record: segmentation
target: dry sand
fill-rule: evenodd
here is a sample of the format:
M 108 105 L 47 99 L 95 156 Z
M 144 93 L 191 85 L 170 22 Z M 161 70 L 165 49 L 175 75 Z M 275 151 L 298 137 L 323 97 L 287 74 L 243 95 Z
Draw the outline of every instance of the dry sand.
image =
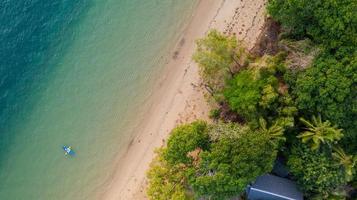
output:
M 112 178 L 112 180 L 103 196 L 104 200 L 131 200 L 146 199 L 145 194 L 146 179 L 145 175 L 151 161 L 154 156 L 154 149 L 163 145 L 168 135 L 170 130 L 178 124 L 192 121 L 196 119 L 207 119 L 209 109 L 204 97 L 204 90 L 200 85 L 200 78 L 198 72 L 198 68 L 191 58 L 195 48 L 194 40 L 203 37 L 209 29 L 215 28 L 227 34 L 233 34 L 237 35 L 238 39 L 243 40 L 247 47 L 251 48 L 256 40 L 264 23 L 264 7 L 266 0 L 201 0 L 197 7 L 180 40 L 172 51 L 173 55 L 166 67 L 161 79 L 159 81 L 158 86 L 151 100 L 155 102 L 147 112 L 135 138 L 129 147 L 125 155 L 120 158 L 118 168 Z

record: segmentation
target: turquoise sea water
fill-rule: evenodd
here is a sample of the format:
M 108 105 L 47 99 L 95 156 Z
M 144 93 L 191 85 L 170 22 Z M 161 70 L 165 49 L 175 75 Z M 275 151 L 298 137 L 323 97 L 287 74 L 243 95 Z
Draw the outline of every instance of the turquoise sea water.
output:
M 162 70 L 170 48 L 177 41 L 180 32 L 191 15 L 197 1 L 188 0 L 14 0 L 0 1 L 0 199 L 13 200 L 49 200 L 63 199 L 67 200 L 98 199 L 114 170 L 114 161 L 129 142 L 136 119 L 140 116 L 140 109 L 153 90 L 153 83 Z M 77 154 L 72 158 L 65 157 L 61 148 L 63 144 L 72 145 Z

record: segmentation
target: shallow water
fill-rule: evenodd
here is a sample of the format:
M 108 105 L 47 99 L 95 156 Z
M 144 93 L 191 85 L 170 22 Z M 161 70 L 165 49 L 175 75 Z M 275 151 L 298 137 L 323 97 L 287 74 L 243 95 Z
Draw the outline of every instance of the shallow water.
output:
M 192 13 L 197 1 L 187 0 L 93 0 L 89 1 L 79 0 L 5 0 L 0 3 L 0 199 L 22 200 L 59 199 L 79 200 L 84 199 L 98 199 L 115 168 L 114 161 L 129 142 L 135 121 L 142 114 L 138 113 L 153 89 L 153 83 L 162 70 L 170 48 L 177 41 L 180 31 Z M 61 145 L 72 145 L 77 155 L 71 158 L 64 156 Z

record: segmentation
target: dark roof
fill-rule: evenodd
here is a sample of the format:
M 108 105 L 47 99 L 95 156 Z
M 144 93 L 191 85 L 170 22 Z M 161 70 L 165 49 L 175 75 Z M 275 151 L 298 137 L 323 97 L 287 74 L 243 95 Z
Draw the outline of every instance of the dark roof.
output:
M 286 178 L 287 176 L 288 178 L 289 172 L 287 168 L 284 163 L 283 159 L 281 158 L 277 158 L 274 164 L 274 166 L 272 172 L 274 174 L 280 177 Z
M 260 199 L 269 200 L 303 200 L 303 194 L 298 190 L 296 185 L 294 182 L 284 178 L 282 178 L 268 174 L 258 177 L 254 184 L 251 185 L 248 189 L 248 199 L 251 200 L 262 200 Z

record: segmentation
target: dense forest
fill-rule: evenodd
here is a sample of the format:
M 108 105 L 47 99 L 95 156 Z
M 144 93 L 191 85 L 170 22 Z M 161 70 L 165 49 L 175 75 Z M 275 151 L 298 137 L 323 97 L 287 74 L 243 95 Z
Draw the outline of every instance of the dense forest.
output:
M 149 185 L 147 191 L 149 198 L 157 200 L 178 199 L 229 199 L 233 197 L 245 198 L 245 188 L 259 176 L 271 172 L 277 159 L 281 160 L 289 171 L 289 178 L 297 183 L 306 199 L 356 199 L 357 181 L 356 171 L 357 153 L 357 1 L 353 0 L 269 0 L 267 7 L 267 14 L 281 26 L 281 32 L 277 41 L 278 51 L 270 55 L 257 56 L 246 50 L 234 36 L 228 36 L 213 30 L 208 33 L 206 37 L 197 41 L 197 49 L 192 58 L 198 63 L 212 109 L 210 115 L 212 123 L 199 121 L 179 126 L 172 131 L 166 146 L 157 150 L 157 155 L 148 172 Z

